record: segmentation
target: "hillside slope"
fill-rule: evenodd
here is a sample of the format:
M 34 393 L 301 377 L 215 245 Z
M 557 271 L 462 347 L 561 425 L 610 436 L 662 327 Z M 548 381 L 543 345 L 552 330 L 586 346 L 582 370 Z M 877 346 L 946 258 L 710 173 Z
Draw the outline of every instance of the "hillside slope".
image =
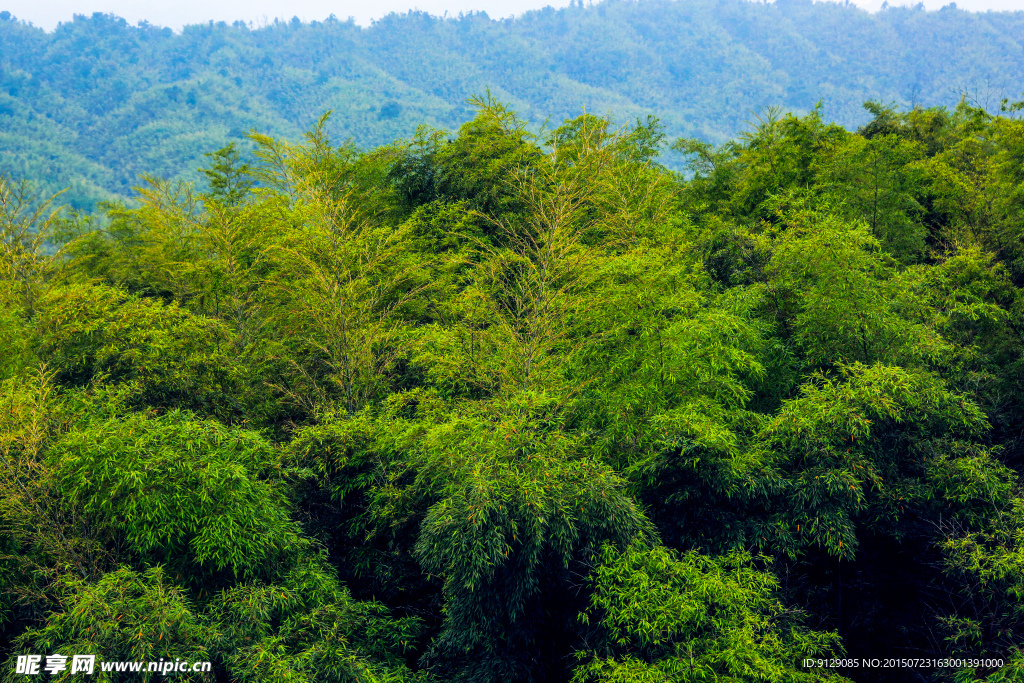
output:
M 83 209 L 106 197 L 127 195 L 142 171 L 165 177 L 194 177 L 203 155 L 256 128 L 272 135 L 296 137 L 325 110 L 333 110 L 331 134 L 369 147 L 412 134 L 419 123 L 452 130 L 468 118 L 467 97 L 487 90 L 532 121 L 559 121 L 586 109 L 626 123 L 649 114 L 660 116 L 670 137 L 689 136 L 720 142 L 743 131 L 754 110 L 771 104 L 802 113 L 822 99 L 824 117 L 852 128 L 868 119 L 861 106 L 868 99 L 900 104 L 951 105 L 967 92 L 988 108 L 1024 90 L 1024 12 L 975 14 L 950 7 L 934 12 L 903 8 L 870 14 L 851 5 L 784 0 L 769 6 L 738 0 L 643 0 L 534 11 L 515 19 L 493 20 L 481 13 L 444 20 L 421 13 L 388 16 L 366 29 L 335 19 L 307 24 L 294 20 L 254 29 L 240 22 L 189 26 L 180 34 L 152 26 L 132 26 L 110 14 L 79 17 L 49 33 L 0 14 L 0 171 L 31 179 L 50 191 L 70 187 L 64 200 Z

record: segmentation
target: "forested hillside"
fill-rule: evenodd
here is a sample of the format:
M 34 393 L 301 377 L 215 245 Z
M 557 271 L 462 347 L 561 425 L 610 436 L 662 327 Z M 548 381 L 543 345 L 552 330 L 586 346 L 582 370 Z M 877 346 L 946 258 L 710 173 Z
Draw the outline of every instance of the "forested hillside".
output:
M 860 107 L 868 99 L 905 106 L 954 106 L 965 92 L 987 109 L 1024 91 L 1024 12 L 977 14 L 949 7 L 936 12 L 901 7 L 871 14 L 850 5 L 783 0 L 769 5 L 738 0 L 641 0 L 535 11 L 513 19 L 491 19 L 481 13 L 444 20 L 423 14 L 391 15 L 365 29 L 344 21 L 275 23 L 261 28 L 220 24 L 187 27 L 181 35 L 153 26 L 132 27 L 112 16 L 80 17 L 49 34 L 0 15 L 0 170 L 35 179 L 51 191 L 71 187 L 64 200 L 83 209 L 93 208 L 98 199 L 130 195 L 140 173 L 196 179 L 202 153 L 243 138 L 253 127 L 266 134 L 295 138 L 324 111 L 333 110 L 331 134 L 370 147 L 411 136 L 420 123 L 453 130 L 469 118 L 466 98 L 487 88 L 538 126 L 588 111 L 627 124 L 653 113 L 661 118 L 669 134 L 720 143 L 741 133 L 754 110 L 768 105 L 806 114 L 820 98 L 825 119 L 854 128 L 870 118 Z
M 423 127 L 414 141 L 366 150 L 330 141 L 324 119 L 296 141 L 253 135 L 251 159 L 229 146 L 207 156 L 201 184 L 152 182 L 128 205 L 110 206 L 104 223 L 52 209 L 13 178 L 0 180 L 0 653 L 3 681 L 23 681 L 17 657 L 96 654 L 100 661 L 213 662 L 210 673 L 175 672 L 179 681 L 659 682 L 664 681 L 1021 681 L 1024 677 L 1024 362 L 1024 124 L 1018 103 L 994 116 L 976 108 L 896 110 L 872 104 L 872 119 L 855 134 L 820 117 L 766 113 L 746 135 L 718 146 L 685 137 L 672 143 L 692 171 L 685 179 L 657 164 L 668 140 L 654 119 L 623 130 L 592 114 L 567 120 L 539 138 L 507 107 L 484 97 L 455 135 Z M 100 672 L 94 680 L 155 680 L 158 675 Z M 80 680 L 65 668 L 49 680 Z

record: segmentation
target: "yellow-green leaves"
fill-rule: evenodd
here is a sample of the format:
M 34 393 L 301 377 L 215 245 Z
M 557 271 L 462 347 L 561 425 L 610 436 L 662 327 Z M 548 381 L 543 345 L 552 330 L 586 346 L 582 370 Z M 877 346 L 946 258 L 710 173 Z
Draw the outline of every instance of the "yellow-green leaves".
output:
M 902 315 L 899 305 L 903 293 L 899 281 L 894 278 L 893 265 L 864 227 L 850 224 L 831 214 L 811 210 L 790 212 L 786 230 L 775 243 L 770 263 L 765 305 L 774 309 L 781 325 L 792 326 L 794 336 L 812 365 L 858 361 L 868 363 L 878 361 L 912 365 L 941 361 L 949 351 L 948 344 L 933 330 Z
M 657 681 L 693 682 L 711 680 L 788 683 L 845 680 L 827 670 L 805 669 L 800 660 L 805 657 L 831 657 L 842 653 L 837 634 L 802 629 L 798 613 L 786 610 L 776 597 L 777 581 L 770 573 L 757 569 L 750 555 L 735 552 L 715 559 L 692 551 L 679 555 L 660 547 L 648 548 L 638 544 L 621 551 L 606 545 L 591 580 L 595 584 L 588 609 L 579 617 L 592 628 L 591 646 L 577 654 L 582 663 L 574 671 L 573 682 L 642 683 Z
M 30 316 L 34 313 L 36 300 L 43 294 L 48 283 L 62 264 L 57 254 L 52 251 L 49 242 L 60 222 L 59 211 L 52 206 L 56 196 L 41 200 L 26 181 L 14 182 L 7 176 L 0 173 L 0 302 L 7 309 Z

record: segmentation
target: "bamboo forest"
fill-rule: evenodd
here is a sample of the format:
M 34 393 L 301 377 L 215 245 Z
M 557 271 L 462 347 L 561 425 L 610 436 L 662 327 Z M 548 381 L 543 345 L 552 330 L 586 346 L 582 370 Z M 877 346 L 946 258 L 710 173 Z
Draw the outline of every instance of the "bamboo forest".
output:
M 801 111 L 761 106 L 732 138 L 676 136 L 654 115 L 621 120 L 583 110 L 555 122 L 531 120 L 486 87 L 468 98 L 466 121 L 449 129 L 423 124 L 407 137 L 373 146 L 331 134 L 335 111 L 318 111 L 294 137 L 251 132 L 208 148 L 191 181 L 144 173 L 128 196 L 77 209 L 30 175 L 0 175 L 0 680 L 369 683 L 1024 682 L 1024 101 L 899 106 L 869 99 L 858 127 L 831 122 L 819 104 Z

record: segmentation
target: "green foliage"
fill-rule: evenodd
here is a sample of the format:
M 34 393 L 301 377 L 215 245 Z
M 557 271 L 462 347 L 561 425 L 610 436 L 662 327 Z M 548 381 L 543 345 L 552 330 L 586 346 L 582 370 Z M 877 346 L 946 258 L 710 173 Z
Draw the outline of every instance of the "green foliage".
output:
M 779 323 L 791 329 L 794 338 L 812 366 L 827 363 L 829 359 L 869 363 L 877 361 L 914 365 L 941 360 L 946 351 L 944 340 L 926 327 L 915 323 L 900 309 L 914 302 L 906 302 L 887 256 L 862 227 L 847 225 L 835 217 L 814 211 L 789 214 L 785 233 L 772 244 L 774 253 L 766 268 L 771 282 L 765 304 L 772 307 Z
M 636 538 L 650 538 L 654 531 L 625 491 L 624 482 L 609 468 L 582 455 L 578 440 L 560 431 L 551 418 L 552 402 L 524 396 L 519 404 L 482 409 L 447 405 L 428 395 L 415 394 L 393 402 L 376 425 L 365 417 L 339 418 L 303 432 L 298 438 L 303 460 L 328 476 L 336 499 L 349 511 L 365 504 L 367 512 L 352 521 L 351 532 L 378 542 L 365 571 L 387 573 L 388 581 L 405 581 L 408 589 L 423 590 L 403 574 L 410 568 L 394 557 L 405 553 L 439 582 L 444 605 L 442 625 L 425 657 L 448 679 L 489 680 L 505 675 L 533 679 L 558 666 L 556 645 L 564 648 L 569 632 L 551 642 L 548 634 L 572 627 L 571 618 L 578 606 L 564 594 L 603 541 L 623 545 Z M 394 595 L 394 585 L 381 589 Z
M 235 681 L 371 681 L 375 683 L 393 683 L 432 680 L 426 673 L 413 673 L 404 665 L 401 655 L 409 650 L 419 635 L 420 627 L 416 618 L 387 619 L 387 610 L 380 604 L 354 601 L 326 568 L 314 563 L 298 565 L 273 584 L 240 584 L 220 594 L 209 606 L 208 613 L 220 629 L 215 643 Z
M 390 683 L 432 680 L 425 674 L 412 674 L 400 659 L 419 631 L 416 619 L 391 620 L 380 604 L 355 602 L 328 571 L 316 564 L 296 566 L 273 584 L 240 584 L 222 592 L 201 609 L 175 584 L 166 569 L 158 566 L 139 573 L 123 567 L 108 573 L 92 586 L 79 580 L 68 580 L 63 587 L 63 610 L 52 616 L 44 627 L 27 630 L 15 642 L 16 651 L 100 653 L 94 675 L 100 681 L 151 680 L 157 675 L 151 672 L 124 674 L 100 671 L 102 661 L 213 661 L 215 673 L 175 672 L 183 681 L 213 680 L 223 672 L 239 681 L 367 681 Z M 53 679 L 70 680 L 68 670 Z M 4 680 L 18 680 L 11 673 Z
M 34 315 L 36 302 L 55 270 L 55 256 L 47 251 L 48 242 L 55 233 L 60 222 L 59 210 L 50 208 L 57 196 L 42 200 L 27 181 L 14 182 L 6 175 L 0 173 L 0 279 L 0 299 L 7 315 L 20 313 L 30 316 Z
M 0 381 L 23 373 L 31 363 L 31 334 L 24 320 L 14 312 L 9 309 L 0 311 L 0 346 L 7 351 L 0 360 Z
M 0 414 L 0 542 L 4 547 L 2 583 L 4 599 L 2 621 L 37 618 L 54 598 L 56 583 L 68 573 L 78 579 L 94 577 L 110 566 L 111 554 L 94 531 L 83 512 L 64 505 L 59 490 L 60 477 L 47 456 L 49 450 L 89 407 L 91 396 L 80 402 L 62 395 L 51 374 L 37 371 L 2 381 L 0 389 L 3 410 Z
M 48 453 L 68 504 L 81 508 L 117 544 L 128 549 L 128 553 L 160 560 L 184 572 L 228 570 L 237 575 L 259 575 L 274 571 L 275 564 L 304 546 L 288 516 L 287 505 L 282 488 L 280 458 L 272 445 L 255 433 L 209 421 L 199 421 L 181 412 L 172 412 L 160 417 L 143 413 L 97 421 L 69 434 Z
M 962 681 L 980 680 L 997 682 L 1017 680 L 1023 670 L 1024 660 L 1020 646 L 1024 621 L 1024 501 L 1020 498 L 998 500 L 999 491 L 993 491 L 992 477 L 986 477 L 986 489 L 992 496 L 989 501 L 996 508 L 982 531 L 957 530 L 944 540 L 945 570 L 956 580 L 961 600 L 955 612 L 943 618 L 947 642 L 954 646 L 1007 659 L 1005 666 L 994 671 L 967 669 L 956 672 L 951 680 Z
M 279 258 L 283 264 L 276 277 L 277 304 L 273 320 L 284 344 L 299 362 L 294 366 L 302 389 L 287 391 L 312 412 L 334 398 L 340 398 L 351 413 L 386 390 L 388 373 L 393 370 L 408 337 L 401 324 L 404 305 L 414 296 L 423 279 L 418 262 L 402 253 L 402 245 L 408 234 L 408 228 L 392 229 L 361 218 L 352 198 L 338 198 L 314 197 L 296 210 L 307 212 L 305 226 L 284 238 L 288 246 L 280 247 Z
M 526 652 L 541 645 L 546 630 L 558 627 L 543 615 L 569 578 L 568 569 L 591 556 L 605 540 L 620 545 L 652 535 L 648 523 L 624 491 L 621 480 L 608 468 L 573 454 L 579 447 L 569 436 L 555 432 L 545 435 L 535 418 L 525 416 L 493 422 L 473 418 L 444 424 L 424 435 L 428 459 L 419 477 L 433 482 L 439 501 L 428 509 L 413 551 L 426 571 L 444 578 L 445 624 L 434 646 L 447 656 L 469 657 L 468 667 L 458 675 L 469 680 L 491 679 L 502 675 L 531 678 L 539 673 L 525 667 Z M 473 454 L 462 453 L 463 443 L 474 443 Z
M 102 218 L 55 213 L 5 180 L 4 268 L 0 277 L 0 618 L 4 658 L 35 648 L 88 647 L 107 658 L 210 657 L 217 681 L 782 681 L 899 680 L 907 671 L 805 666 L 803 659 L 976 656 L 1006 660 L 1003 669 L 917 670 L 932 681 L 1015 680 L 1021 672 L 1020 470 L 1024 463 L 1024 306 L 1020 235 L 1021 129 L 1013 107 L 994 115 L 966 102 L 951 110 L 865 105 L 873 119 L 855 132 L 825 122 L 826 104 L 800 115 L 762 108 L 747 133 L 728 143 L 683 138 L 672 146 L 690 157 L 691 176 L 675 175 L 658 155 L 673 119 L 638 118 L 632 127 L 583 112 L 540 133 L 492 95 L 471 100 L 476 115 L 453 136 L 426 125 L 413 138 L 369 151 L 331 137 L 352 112 L 323 115 L 297 143 L 253 132 L 250 147 L 212 143 L 204 188 L 150 178 L 132 204 L 108 205 Z M 529 63 L 530 53 L 494 43 L 489 21 L 475 14 L 450 23 L 415 15 L 385 19 L 364 33 L 345 23 L 276 25 L 253 34 L 292 47 L 320 32 L 348 45 L 420 21 L 408 39 L 473 44 L 484 65 L 492 49 Z M 513 29 L 540 41 L 549 16 L 566 20 L 563 35 L 589 30 L 581 53 L 609 65 L 659 42 L 664 21 L 647 24 L 645 42 L 619 41 L 592 19 L 651 9 L 609 4 L 527 15 Z M 742 9 L 758 17 L 854 16 L 848 8 L 779 3 Z M 241 26 L 186 30 L 188 40 L 223 40 L 224 70 L 244 52 Z M 599 89 L 632 78 L 620 68 L 599 77 L 573 53 L 558 52 L 565 69 Z M 339 45 L 323 44 L 325 81 L 275 93 L 292 108 L 331 80 Z M 398 125 L 415 109 L 388 93 L 373 120 Z M 302 81 L 299 67 L 257 63 L 253 68 Z M 204 103 L 200 86 L 166 96 Z M 716 9 L 737 22 L 740 10 L 728 1 Z M 171 51 L 179 37 L 149 35 Z M 926 21 L 901 9 L 878 15 Z
M 70 578 L 64 585 L 63 609 L 49 617 L 45 625 L 24 631 L 14 645 L 17 652 L 98 654 L 93 676 L 99 681 L 123 681 L 132 678 L 148 681 L 157 678 L 157 674 L 148 671 L 126 675 L 101 671 L 100 661 L 151 661 L 180 659 L 191 662 L 212 660 L 212 654 L 208 646 L 215 632 L 203 621 L 185 592 L 175 584 L 164 568 L 154 567 L 142 572 L 120 568 L 105 575 L 94 584 Z M 184 681 L 213 680 L 213 676 L 185 672 L 179 674 Z M 59 681 L 74 680 L 69 667 L 50 679 Z M 6 681 L 22 680 L 11 665 L 5 676 Z
M 214 320 L 190 313 L 174 303 L 168 304 L 131 295 L 102 285 L 53 289 L 40 304 L 41 309 L 35 322 L 35 346 L 38 357 L 57 373 L 58 381 L 73 386 L 83 386 L 96 380 L 133 383 L 139 403 L 143 405 L 188 408 L 229 419 L 237 409 L 238 377 L 240 372 L 229 356 L 231 336 L 229 330 Z
M 891 133 L 868 138 L 854 138 L 854 143 L 844 148 L 833 160 L 832 182 L 839 186 L 836 193 L 846 203 L 850 213 L 866 223 L 871 231 L 891 255 L 906 260 L 916 260 L 924 249 L 925 227 L 917 220 L 923 211 L 917 199 L 923 188 L 923 169 L 913 164 L 923 156 L 918 144 Z
M 946 390 L 941 381 L 927 374 L 879 364 L 846 366 L 838 379 L 819 376 L 801 387 L 801 396 L 787 401 L 758 435 L 759 445 L 785 474 L 784 502 L 761 533 L 776 535 L 773 546 L 795 548 L 805 544 L 819 545 L 831 555 L 853 559 L 857 548 L 856 519 L 873 531 L 899 535 L 904 510 L 921 499 L 926 459 L 957 451 L 957 444 L 946 440 L 976 436 L 986 426 L 983 414 L 973 403 Z
M 527 172 L 530 167 L 539 160 L 540 153 L 526 129 L 526 123 L 487 93 L 487 99 L 470 98 L 469 103 L 478 109 L 478 115 L 461 127 L 457 138 L 437 151 L 434 162 L 437 166 L 435 183 L 437 196 L 456 201 L 463 200 L 468 202 L 470 208 L 494 216 L 516 211 L 520 208 L 516 200 L 513 183 L 516 175 Z
M 606 545 L 592 580 L 596 586 L 588 609 L 580 618 L 593 625 L 596 638 L 589 650 L 578 655 L 584 662 L 574 670 L 573 682 L 599 681 L 618 682 L 731 680 L 736 681 L 846 681 L 828 669 L 806 669 L 800 659 L 842 657 L 838 634 L 810 631 L 800 626 L 800 614 L 784 608 L 775 596 L 777 581 L 770 573 L 756 569 L 750 556 L 739 552 L 712 559 L 694 552 L 677 555 L 670 550 L 633 545 L 621 552 Z
M 209 180 L 209 195 L 212 200 L 222 202 L 230 206 L 237 206 L 248 193 L 254 183 L 248 178 L 249 168 L 248 164 L 240 163 L 240 155 L 233 142 L 219 150 L 205 155 L 211 158 L 212 164 L 209 168 L 200 169 Z

